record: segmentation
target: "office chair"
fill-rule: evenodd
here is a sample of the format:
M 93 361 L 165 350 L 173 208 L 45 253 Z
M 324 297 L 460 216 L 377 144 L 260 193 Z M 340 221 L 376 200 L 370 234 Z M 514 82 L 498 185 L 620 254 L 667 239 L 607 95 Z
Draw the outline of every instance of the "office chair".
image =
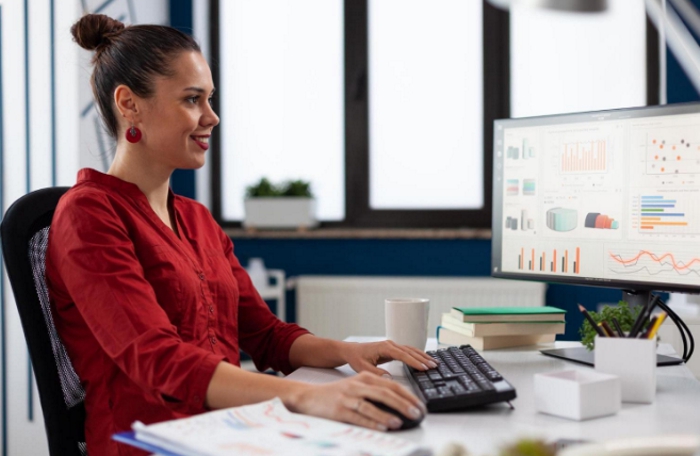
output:
M 51 456 L 83 456 L 87 454 L 84 433 L 85 412 L 83 400 L 84 391 L 63 345 L 56 331 L 50 309 L 48 292 L 45 281 L 45 260 L 49 228 L 57 203 L 69 187 L 56 187 L 38 190 L 21 197 L 8 209 L 0 226 L 0 235 L 5 265 L 15 298 L 35 375 L 41 403 Z

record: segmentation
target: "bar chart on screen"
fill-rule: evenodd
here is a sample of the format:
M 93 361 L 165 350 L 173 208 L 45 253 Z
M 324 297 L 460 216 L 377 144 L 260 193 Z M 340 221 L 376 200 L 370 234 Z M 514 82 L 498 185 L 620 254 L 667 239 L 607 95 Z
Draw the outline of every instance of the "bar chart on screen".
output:
M 693 201 L 697 197 L 690 193 L 678 192 L 670 193 L 642 194 L 632 198 L 632 225 L 640 233 L 669 235 L 684 234 L 700 234 L 700 221 L 697 214 L 698 210 Z
M 629 248 L 622 248 L 618 246 L 610 246 L 606 260 L 607 270 L 614 276 L 626 276 L 631 279 L 646 280 L 665 278 L 684 279 L 691 283 L 696 283 L 700 277 L 700 252 L 688 252 L 686 248 L 681 252 L 660 251 Z
M 550 249 L 545 250 L 541 249 L 523 247 L 516 251 L 517 257 L 516 270 L 547 273 L 572 274 L 580 274 L 581 266 L 581 247 L 570 248 Z M 512 258 L 515 259 L 515 253 Z
M 560 163 L 559 170 L 561 174 L 588 173 L 605 173 L 608 169 L 608 140 L 592 140 L 590 141 L 585 141 L 565 142 L 561 144 L 561 149 L 559 159 Z

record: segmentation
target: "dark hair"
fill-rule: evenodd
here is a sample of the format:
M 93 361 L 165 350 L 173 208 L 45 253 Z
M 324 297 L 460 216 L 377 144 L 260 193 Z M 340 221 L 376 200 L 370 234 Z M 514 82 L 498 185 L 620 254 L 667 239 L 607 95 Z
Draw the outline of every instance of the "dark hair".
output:
M 139 97 L 147 98 L 154 93 L 153 78 L 158 75 L 168 77 L 173 76 L 172 62 L 182 51 L 194 51 L 201 52 L 200 47 L 192 37 L 171 27 L 155 25 L 138 25 L 125 27 L 122 22 L 100 14 L 87 14 L 72 26 L 71 31 L 75 41 L 84 49 L 96 51 L 92 60 L 94 68 L 91 78 L 93 93 L 105 126 L 112 137 L 116 139 L 118 134 L 118 124 L 113 101 L 114 90 L 121 84 L 128 86 Z

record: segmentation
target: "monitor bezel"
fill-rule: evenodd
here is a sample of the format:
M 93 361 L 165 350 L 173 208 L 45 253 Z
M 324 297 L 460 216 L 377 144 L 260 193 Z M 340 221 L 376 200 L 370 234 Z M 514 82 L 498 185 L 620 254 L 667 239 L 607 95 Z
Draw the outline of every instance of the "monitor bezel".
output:
M 595 111 L 494 120 L 492 220 L 491 265 L 491 276 L 498 278 L 599 287 L 612 288 L 635 292 L 642 291 L 655 291 L 678 292 L 696 294 L 700 293 L 700 286 L 693 286 L 685 284 L 671 284 L 659 282 L 648 282 L 585 277 L 574 277 L 549 274 L 539 274 L 503 272 L 501 268 L 502 240 L 504 226 L 503 209 L 504 188 L 503 184 L 504 172 L 503 133 L 505 128 L 559 125 L 560 124 L 597 121 L 602 122 L 613 120 L 691 114 L 700 114 L 700 102 L 640 107 L 611 110 Z

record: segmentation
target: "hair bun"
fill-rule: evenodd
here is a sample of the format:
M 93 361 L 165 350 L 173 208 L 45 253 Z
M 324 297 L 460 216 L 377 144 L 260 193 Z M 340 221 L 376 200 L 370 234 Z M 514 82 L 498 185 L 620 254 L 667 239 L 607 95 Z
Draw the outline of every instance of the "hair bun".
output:
M 89 50 L 93 50 L 108 43 L 111 37 L 125 28 L 125 25 L 121 22 L 103 14 L 86 14 L 72 26 L 71 31 L 75 41 L 83 48 Z

